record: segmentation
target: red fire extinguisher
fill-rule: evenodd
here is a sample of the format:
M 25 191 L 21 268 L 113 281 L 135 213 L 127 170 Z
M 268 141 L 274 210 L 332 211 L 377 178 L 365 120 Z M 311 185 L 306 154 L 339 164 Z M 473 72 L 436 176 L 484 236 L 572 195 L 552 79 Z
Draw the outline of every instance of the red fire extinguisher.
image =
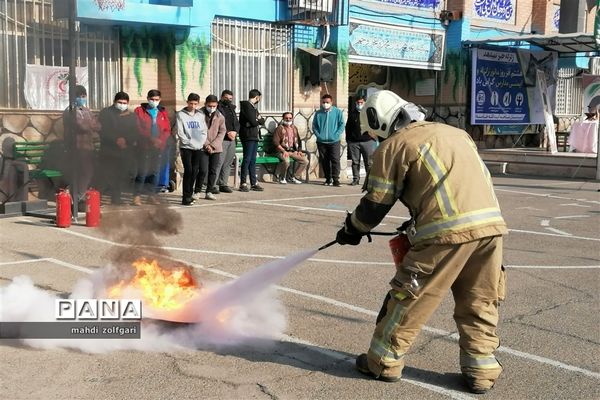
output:
M 407 235 L 402 232 L 389 241 L 389 246 L 392 253 L 393 259 L 396 266 L 399 267 L 404 257 L 408 252 L 411 246 L 410 242 Z
M 61 189 L 56 195 L 55 199 L 56 203 L 56 226 L 62 228 L 66 228 L 71 226 L 71 197 L 70 193 L 68 189 Z
M 90 188 L 86 193 L 86 227 L 95 227 L 99 225 L 100 219 L 100 194 L 96 189 Z

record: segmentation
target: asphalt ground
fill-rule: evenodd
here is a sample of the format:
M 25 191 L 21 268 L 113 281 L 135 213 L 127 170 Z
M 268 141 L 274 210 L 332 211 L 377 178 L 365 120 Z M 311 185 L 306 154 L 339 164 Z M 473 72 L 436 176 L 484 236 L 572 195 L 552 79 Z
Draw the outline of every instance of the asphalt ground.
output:
M 215 398 L 231 399 L 362 399 L 393 398 L 402 399 L 473 398 L 460 381 L 456 329 L 452 317 L 453 301 L 449 295 L 428 322 L 407 357 L 402 381 L 387 384 L 367 378 L 354 370 L 354 356 L 367 350 L 374 323 L 394 270 L 385 237 L 375 237 L 372 243 L 363 242 L 357 247 L 333 245 L 291 271 L 280 283 L 277 292 L 289 320 L 284 338 L 269 343 L 157 352 L 129 350 L 92 354 L 76 350 L 35 348 L 13 341 L 0 341 L 0 399 L 125 399 Z M 504 260 L 508 268 L 508 297 L 501 307 L 499 359 L 505 369 L 495 388 L 484 397 L 492 399 L 598 399 L 600 391 L 600 192 L 600 184 L 592 182 L 502 176 L 494 178 L 496 192 L 511 233 L 505 238 Z M 347 211 L 354 208 L 360 197 L 359 187 L 324 187 L 321 182 L 300 185 L 265 184 L 265 192 L 220 194 L 217 201 L 200 200 L 192 207 L 183 207 L 177 194 L 162 195 L 183 218 L 183 226 L 179 234 L 161 239 L 171 258 L 193 265 L 199 280 L 225 281 L 268 261 L 305 249 L 316 248 L 334 239 Z M 0 218 L 0 286 L 9 285 L 14 277 L 28 274 L 38 287 L 53 293 L 69 293 L 76 281 L 107 264 L 110 252 L 118 243 L 105 237 L 98 229 L 77 225 L 67 229 L 54 228 L 47 220 L 30 217 Z M 407 219 L 407 211 L 398 204 L 377 230 L 390 231 Z M 106 205 L 102 210 L 105 216 L 116 210 Z

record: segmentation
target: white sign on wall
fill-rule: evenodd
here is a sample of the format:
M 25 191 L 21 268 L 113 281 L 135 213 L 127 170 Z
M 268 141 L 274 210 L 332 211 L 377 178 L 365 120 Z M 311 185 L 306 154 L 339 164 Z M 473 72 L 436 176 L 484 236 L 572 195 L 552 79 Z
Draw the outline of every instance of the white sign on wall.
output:
M 37 110 L 63 110 L 68 107 L 69 91 L 69 67 L 60 67 L 28 64 L 26 67 L 26 72 L 24 92 L 25 99 L 29 108 Z M 88 88 L 88 69 L 84 67 L 76 67 L 76 83 Z

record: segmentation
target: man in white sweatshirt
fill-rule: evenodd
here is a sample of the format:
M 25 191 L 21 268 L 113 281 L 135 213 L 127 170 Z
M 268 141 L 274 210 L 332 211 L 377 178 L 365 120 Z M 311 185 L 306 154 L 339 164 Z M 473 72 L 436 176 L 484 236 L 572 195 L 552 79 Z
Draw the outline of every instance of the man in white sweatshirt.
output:
M 177 113 L 177 135 L 179 142 L 181 158 L 184 166 L 182 205 L 192 205 L 194 202 L 193 196 L 194 184 L 199 171 L 201 152 L 206 141 L 208 128 L 207 127 L 204 114 L 197 110 L 200 99 L 200 95 L 194 93 L 190 93 L 187 100 L 187 106 Z

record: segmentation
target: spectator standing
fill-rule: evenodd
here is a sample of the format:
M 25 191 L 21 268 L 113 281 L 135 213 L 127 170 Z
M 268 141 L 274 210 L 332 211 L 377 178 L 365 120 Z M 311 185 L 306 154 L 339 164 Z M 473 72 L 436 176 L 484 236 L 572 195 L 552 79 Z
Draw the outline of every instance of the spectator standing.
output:
M 129 110 L 129 95 L 124 92 L 117 92 L 114 97 L 114 104 L 105 108 L 99 113 L 99 120 L 101 125 L 100 138 L 100 163 L 105 176 L 99 177 L 109 189 L 111 200 L 111 204 L 116 205 L 122 204 L 122 193 L 130 181 L 134 165 L 134 150 L 136 145 L 137 133 L 136 118 L 134 113 Z
M 220 166 L 218 170 L 218 181 L 217 179 L 218 190 L 213 191 L 213 194 L 218 194 L 219 192 L 230 193 L 233 191 L 229 186 L 228 182 L 231 171 L 231 166 L 235 157 L 236 139 L 240 129 L 240 124 L 236 112 L 236 107 L 233 103 L 233 92 L 229 90 L 224 90 L 221 95 L 218 107 L 218 111 L 224 116 L 227 131 L 223 141 L 223 149 L 220 160 Z
M 351 185 L 358 185 L 360 182 L 360 168 L 361 156 L 365 167 L 366 173 L 368 174 L 372 161 L 371 158 L 375 148 L 375 140 L 369 136 L 367 132 L 362 132 L 360 124 L 360 113 L 364 106 L 366 99 L 361 96 L 356 99 L 353 109 L 349 113 L 347 122 L 345 128 L 347 145 L 348 157 L 352 162 L 352 171 L 353 177 Z
M 147 97 L 148 102 L 142 104 L 135 109 L 135 113 L 137 118 L 138 136 L 138 148 L 137 173 L 135 180 L 134 198 L 132 204 L 138 206 L 142 204 L 141 199 L 141 194 L 147 194 L 149 204 L 158 204 L 159 201 L 156 195 L 161 163 L 161 154 L 171 133 L 170 123 L 166 109 L 160 105 L 161 97 L 161 91 L 154 89 L 148 92 Z
M 314 114 L 312 128 L 317 140 L 317 146 L 319 157 L 319 161 L 325 177 L 325 186 L 340 186 L 339 178 L 340 172 L 340 156 L 341 150 L 340 141 L 340 137 L 345 128 L 344 119 L 342 111 L 333 105 L 333 99 L 331 95 L 326 94 L 321 97 L 321 108 Z
M 199 172 L 196 181 L 195 193 L 201 193 L 202 185 L 208 175 L 205 198 L 209 200 L 216 200 L 216 196 L 213 192 L 217 181 L 217 175 L 220 159 L 220 154 L 223 149 L 223 141 L 226 131 L 225 118 L 218 110 L 218 98 L 214 95 L 208 95 L 205 100 L 205 106 L 198 111 L 204 116 L 207 129 L 207 135 L 206 140 L 200 153 L 200 163 Z
M 66 131 L 69 136 L 66 141 L 73 146 L 74 152 L 74 168 L 76 168 L 76 182 L 74 182 L 78 196 L 78 209 L 85 212 L 85 194 L 90 185 L 94 174 L 95 146 L 94 142 L 100 129 L 100 124 L 87 105 L 87 91 L 85 87 L 78 85 L 75 88 L 75 102 L 72 113 L 67 109 L 63 114 L 63 121 L 70 121 L 71 115 L 74 119 L 72 124 L 65 124 L 70 127 Z
M 302 176 L 308 165 L 308 160 L 306 156 L 302 151 L 302 142 L 297 128 L 293 123 L 293 114 L 290 112 L 285 112 L 282 116 L 282 120 L 280 124 L 277 128 L 273 136 L 273 144 L 280 162 L 277 167 L 276 171 L 276 175 L 280 184 L 287 184 L 286 176 L 293 184 L 300 184 Z M 295 171 L 289 172 L 290 162 L 290 158 L 296 162 Z
M 177 121 L 176 127 L 176 131 L 179 143 L 181 159 L 184 167 L 182 195 L 182 205 L 192 205 L 194 202 L 193 195 L 195 182 L 199 172 L 202 151 L 206 142 L 208 129 L 205 118 L 205 114 L 197 109 L 200 101 L 200 95 L 193 93 L 189 93 L 187 100 L 187 106 L 178 112 L 176 117 Z
M 259 126 L 264 124 L 264 118 L 261 117 L 257 109 L 257 105 L 261 99 L 261 92 L 256 89 L 252 89 L 249 93 L 249 100 L 240 102 L 240 139 L 242 143 L 243 151 L 243 158 L 240 179 L 241 183 L 239 191 L 248 192 L 249 190 L 260 191 L 264 190 L 257 182 L 255 162 L 256 162 L 258 143 L 260 139 L 260 133 Z M 246 181 L 248 174 L 251 186 L 249 189 Z

